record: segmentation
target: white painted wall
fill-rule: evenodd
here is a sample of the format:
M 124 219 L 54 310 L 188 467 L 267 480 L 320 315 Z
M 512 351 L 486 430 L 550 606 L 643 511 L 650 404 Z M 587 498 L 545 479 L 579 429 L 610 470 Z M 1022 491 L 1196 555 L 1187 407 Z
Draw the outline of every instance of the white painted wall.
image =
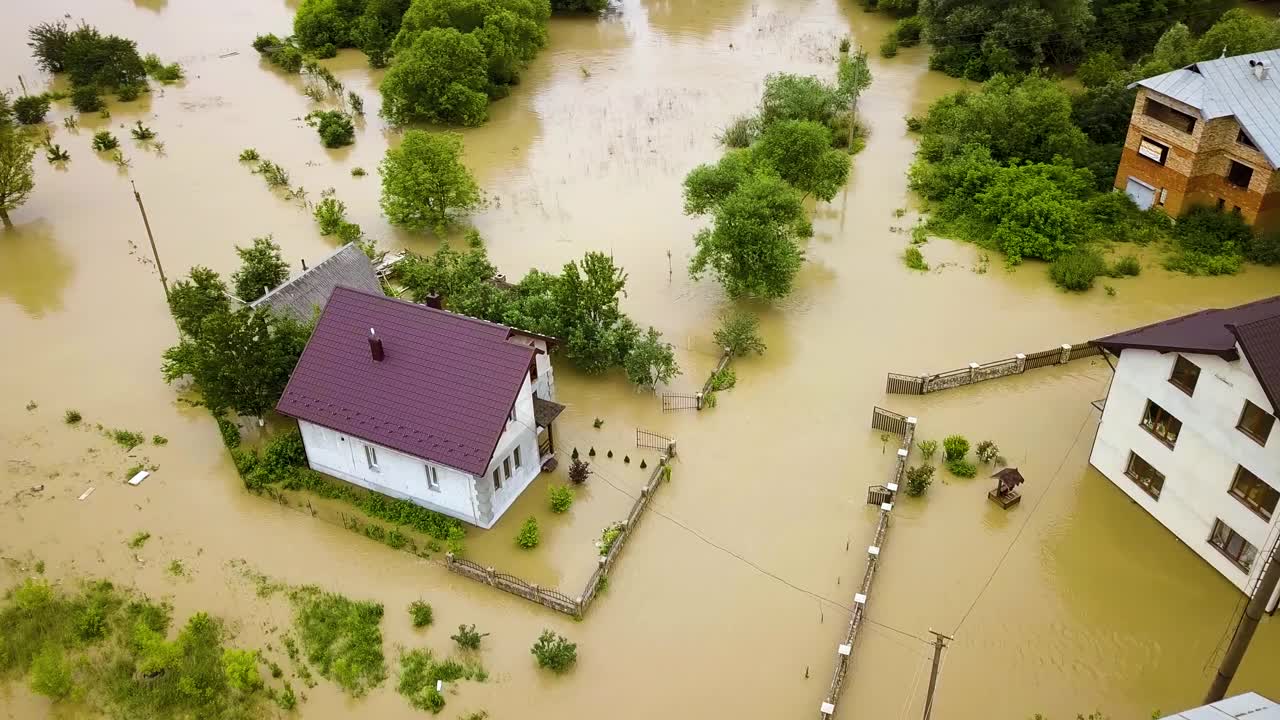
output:
M 533 388 L 527 375 L 515 405 L 516 421 L 507 423 L 507 427 L 499 441 L 485 477 L 477 480 L 493 487 L 492 473 L 495 468 L 501 470 L 503 459 L 511 457 L 517 446 L 521 448 L 522 465 L 518 468 L 512 467 L 512 478 L 502 480 L 502 487 L 493 494 L 493 521 L 481 525 L 487 528 L 493 525 L 540 472 L 540 468 L 533 405 Z
M 1273 410 L 1244 357 L 1231 362 L 1212 355 L 1184 354 L 1202 369 L 1192 397 L 1168 382 L 1177 354 L 1125 348 L 1119 359 L 1091 456 L 1090 463 L 1242 591 L 1250 589 L 1264 567 L 1263 559 L 1280 532 L 1280 507 L 1268 522 L 1228 493 L 1238 465 L 1243 465 L 1273 487 L 1280 488 L 1280 422 L 1272 431 L 1265 448 L 1235 428 L 1246 399 L 1267 410 Z M 1259 556 L 1248 575 L 1207 542 L 1217 517 L 1258 548 Z M 1148 398 L 1182 421 L 1182 429 L 1172 450 L 1140 426 Z M 1166 476 L 1158 501 L 1124 474 L 1132 450 Z
M 425 461 L 386 447 L 300 420 L 299 425 L 311 468 L 379 493 L 411 501 L 422 506 L 478 525 L 475 507 L 475 477 L 457 470 Z M 435 465 L 441 490 L 431 491 L 427 485 L 426 465 Z M 377 470 L 368 467 L 363 446 L 372 444 L 376 448 L 378 463 Z

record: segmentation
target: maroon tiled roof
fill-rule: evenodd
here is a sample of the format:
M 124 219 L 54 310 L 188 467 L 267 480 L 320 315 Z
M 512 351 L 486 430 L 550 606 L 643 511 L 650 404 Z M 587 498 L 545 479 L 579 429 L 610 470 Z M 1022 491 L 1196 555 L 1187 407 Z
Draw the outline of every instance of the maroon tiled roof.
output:
M 1228 326 L 1246 324 L 1280 315 L 1280 296 L 1269 298 L 1227 309 L 1210 309 L 1166 320 L 1098 339 L 1093 342 L 1107 350 L 1117 352 L 1126 348 L 1157 350 L 1161 352 L 1187 352 L 1217 355 L 1229 360 L 1237 357 L 1236 338 Z
M 534 349 L 507 341 L 509 328 L 428 307 L 339 286 L 333 292 L 277 406 L 278 412 L 475 475 L 484 475 L 535 353 Z M 373 361 L 369 342 L 371 327 L 383 343 L 384 360 Z
M 1232 325 L 1231 328 L 1271 404 L 1273 414 L 1280 414 L 1280 313 L 1271 317 L 1243 324 Z

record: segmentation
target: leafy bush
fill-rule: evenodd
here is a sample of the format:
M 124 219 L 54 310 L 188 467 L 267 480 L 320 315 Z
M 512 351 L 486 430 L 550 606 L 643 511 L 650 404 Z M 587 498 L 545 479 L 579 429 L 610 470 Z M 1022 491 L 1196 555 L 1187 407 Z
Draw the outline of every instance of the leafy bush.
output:
M 77 410 L 69 409 L 64 412 L 64 422 L 69 425 L 74 425 L 79 423 L 82 419 L 82 414 Z
M 181 66 L 177 63 L 164 64 L 156 54 L 147 54 L 142 60 L 144 68 L 147 74 L 158 81 L 167 84 L 181 80 L 184 76 Z
M 921 252 L 918 248 L 913 245 L 907 247 L 904 251 L 903 256 L 904 262 L 908 268 L 921 271 L 928 271 L 930 268 L 929 264 L 925 261 Z
M 350 695 L 359 697 L 386 678 L 386 669 L 380 629 L 383 607 L 379 603 L 353 601 L 345 597 L 310 586 L 296 589 L 290 594 L 295 608 L 294 623 L 308 661 L 323 676 L 335 682 Z
M 975 465 L 962 459 L 947 462 L 947 469 L 955 476 L 963 478 L 972 478 L 976 476 L 977 469 Z
M 1096 276 L 1104 274 L 1107 270 L 1106 263 L 1097 252 L 1089 248 L 1078 248 L 1061 255 L 1050 264 L 1049 273 L 1055 284 L 1069 291 L 1083 291 L 1092 287 Z
M 969 441 L 961 435 L 953 435 L 945 438 L 943 444 L 945 460 L 951 462 L 964 459 L 968 452 L 970 447 Z
M 931 483 L 935 468 L 933 465 L 921 465 L 914 467 L 908 468 L 906 472 L 907 485 L 906 492 L 909 496 L 916 497 L 923 495 Z
M 286 72 L 291 73 L 296 73 L 300 72 L 303 62 L 303 56 L 300 50 L 292 45 L 283 44 L 276 47 L 268 53 L 267 57 L 270 62 Z
M 316 204 L 313 214 L 319 226 L 322 235 L 329 235 L 335 233 L 345 221 L 346 206 L 343 202 L 333 197 L 326 197 Z
M 468 625 L 459 624 L 458 629 L 458 633 L 450 637 L 458 644 L 458 647 L 469 650 L 478 650 L 481 644 L 482 638 L 489 635 L 489 633 L 480 633 L 476 631 L 474 624 Z
M 753 353 L 761 356 L 767 347 L 758 333 L 759 321 L 755 316 L 744 310 L 736 310 L 721 316 L 719 328 L 713 334 L 714 340 L 719 347 L 727 349 L 733 357 L 740 357 Z
M 245 148 L 240 154 L 238 159 L 242 162 L 256 162 L 260 160 L 260 156 L 257 150 L 253 148 Z
M 350 171 L 351 177 L 363 177 L 367 174 L 363 167 L 355 167 Z
M 732 121 L 722 132 L 718 134 L 716 139 L 725 146 L 729 148 L 745 148 L 752 144 L 758 135 L 759 131 L 758 121 L 752 116 L 739 116 Z
M 989 440 L 984 440 L 977 445 L 975 451 L 979 460 L 984 463 L 991 463 L 995 458 L 999 456 L 999 449 L 996 444 Z
M 276 47 L 284 44 L 282 40 L 273 34 L 261 34 L 256 36 L 251 46 L 259 53 L 265 53 Z
M 415 600 L 409 604 L 408 610 L 412 621 L 413 627 L 418 628 L 426 627 L 432 624 L 433 618 L 433 611 L 431 605 L 421 600 Z
M 615 522 L 606 527 L 602 532 L 599 551 L 601 556 L 607 556 L 618 539 L 621 535 L 623 530 L 623 524 L 619 522 Z
M 127 450 L 131 450 L 136 447 L 145 443 L 146 439 L 142 433 L 120 429 L 111 429 L 105 432 L 109 438 L 119 445 Z
M 938 445 L 937 441 L 933 440 L 926 440 L 918 442 L 917 446 L 925 460 L 931 459 L 936 452 Z
M 251 693 L 262 687 L 263 683 L 257 667 L 257 654 L 251 651 L 228 648 L 223 651 L 222 658 L 223 671 L 232 689 L 244 694 Z
M 895 24 L 893 31 L 893 35 L 902 46 L 909 47 L 919 44 L 923 34 L 924 28 L 924 21 L 918 16 L 912 16 L 899 19 Z
M 139 119 L 130 131 L 133 138 L 140 141 L 147 141 L 155 138 L 156 133 L 149 127 L 143 125 Z
M 350 117 L 342 112 L 334 110 L 327 111 L 315 111 L 307 115 L 307 121 L 309 125 L 316 127 L 323 145 L 328 148 L 336 148 L 352 144 L 354 140 L 354 126 Z
M 237 297 L 247 303 L 256 300 L 288 279 L 289 275 L 289 266 L 283 259 L 280 246 L 274 242 L 271 235 L 254 238 L 250 247 L 235 246 L 235 250 L 240 259 L 240 268 L 231 275 Z
M 549 492 L 550 506 L 552 511 L 558 514 L 566 512 L 570 509 L 574 501 L 574 493 L 569 487 L 560 485 L 550 486 Z
M 74 686 L 70 667 L 61 651 L 55 647 L 46 647 L 32 662 L 29 670 L 30 676 L 30 687 L 35 692 L 48 697 L 55 701 L 62 700 L 71 694 Z
M 549 669 L 558 674 L 565 672 L 575 664 L 577 659 L 576 644 L 570 642 L 564 637 L 548 629 L 543 631 L 538 639 L 531 648 L 531 653 L 536 657 L 539 667 Z
M 404 696 L 412 706 L 418 709 L 438 713 L 445 706 L 445 698 L 436 688 L 438 682 L 452 682 L 463 679 L 483 682 L 488 676 L 483 667 L 474 662 L 461 662 L 451 659 L 436 661 L 428 649 L 416 649 L 400 654 L 400 677 L 396 691 Z
M 636 340 L 624 359 L 623 366 L 628 379 L 638 387 L 651 388 L 660 383 L 667 383 L 680 372 L 671 344 L 662 341 L 660 333 L 651 326 L 645 334 Z
M 585 483 L 588 478 L 592 473 L 589 463 L 583 461 L 576 457 L 572 458 L 568 474 L 570 481 L 579 485 Z
M 732 368 L 726 367 L 710 376 L 710 388 L 712 392 L 716 392 L 731 389 L 736 385 L 736 374 Z
M 536 517 L 529 517 L 521 526 L 515 538 L 516 545 L 524 549 L 533 549 L 540 543 L 540 532 L 538 523 Z
M 151 535 L 149 532 L 139 531 L 129 540 L 127 544 L 130 549 L 139 549 L 150 539 Z
M 93 150 L 100 152 L 106 151 L 118 148 L 119 143 L 117 139 L 109 130 L 103 130 L 95 133 L 92 142 L 92 146 Z
M 241 438 L 238 426 L 234 423 L 222 417 L 217 417 L 216 420 L 224 445 L 229 449 L 235 449 L 239 447 L 241 443 Z
M 461 136 L 455 133 L 429 133 L 418 130 L 407 130 L 399 147 L 388 149 L 380 167 L 382 178 L 381 206 L 389 221 L 393 224 L 417 230 L 432 228 L 438 231 L 447 226 L 455 214 L 468 211 L 482 204 L 482 194 L 472 174 L 461 162 L 463 147 Z
M 895 30 L 891 29 L 882 41 L 879 47 L 879 53 L 882 58 L 893 58 L 898 54 L 900 42 Z
M 1239 214 L 1225 212 L 1206 206 L 1196 206 L 1181 217 L 1175 226 L 1174 233 L 1179 252 L 1166 263 L 1166 268 L 1195 275 L 1207 275 L 1230 274 L 1239 270 L 1241 256 L 1252 246 L 1253 238 L 1250 228 Z
M 1164 262 L 1164 267 L 1169 270 L 1195 276 L 1206 275 L 1210 276 L 1235 274 L 1241 269 L 1243 261 L 1242 256 L 1229 254 L 1215 255 L 1194 251 L 1182 250 L 1166 258 Z
M 1247 259 L 1252 262 L 1264 265 L 1271 265 L 1280 264 L 1280 231 L 1273 230 L 1255 234 L 1251 240 L 1245 252 Z
M 395 61 L 382 80 L 380 89 L 383 99 L 381 114 L 393 124 L 421 121 L 470 126 L 478 126 L 486 120 L 490 85 L 485 47 L 474 33 L 463 33 L 451 27 L 433 27 L 418 34 L 412 44 L 396 52 Z
M 337 229 L 337 235 L 344 243 L 357 242 L 364 236 L 361 227 L 357 224 L 345 221 L 340 223 Z M 361 247 L 368 256 L 370 253 L 369 248 L 374 246 L 370 245 Z M 371 257 L 371 260 L 375 259 Z
M 28 125 L 38 124 L 43 122 L 50 108 L 50 100 L 44 95 L 27 95 L 13 100 L 12 109 L 14 116 L 20 123 Z
M 96 88 L 92 86 L 79 86 L 73 89 L 71 97 L 71 104 L 78 111 L 84 113 L 99 111 L 103 109 L 104 104 Z
M 1125 255 L 1118 259 L 1111 267 L 1108 273 L 1111 277 L 1134 276 L 1140 275 L 1141 270 L 1141 264 L 1137 257 L 1133 255 Z

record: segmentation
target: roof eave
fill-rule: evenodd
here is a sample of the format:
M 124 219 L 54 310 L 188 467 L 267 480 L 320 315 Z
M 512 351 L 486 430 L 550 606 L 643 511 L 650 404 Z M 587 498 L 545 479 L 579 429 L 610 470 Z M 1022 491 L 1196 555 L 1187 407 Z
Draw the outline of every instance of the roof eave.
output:
M 1125 349 L 1138 349 L 1155 351 L 1163 353 L 1178 352 L 1196 354 L 1213 355 L 1229 361 L 1238 359 L 1239 354 L 1235 347 L 1225 349 L 1217 348 L 1168 345 L 1170 344 L 1140 343 L 1099 339 L 1092 343 L 1118 356 Z
M 1254 370 L 1255 376 L 1272 406 L 1273 414 L 1280 413 L 1280 388 L 1272 388 L 1269 383 L 1263 382 L 1261 378 L 1257 378 L 1256 374 L 1258 365 L 1254 358 L 1250 355 L 1250 351 L 1248 345 L 1240 339 L 1236 325 L 1232 324 L 1227 326 L 1228 328 L 1236 338 L 1240 348 L 1243 350 L 1245 358 Z

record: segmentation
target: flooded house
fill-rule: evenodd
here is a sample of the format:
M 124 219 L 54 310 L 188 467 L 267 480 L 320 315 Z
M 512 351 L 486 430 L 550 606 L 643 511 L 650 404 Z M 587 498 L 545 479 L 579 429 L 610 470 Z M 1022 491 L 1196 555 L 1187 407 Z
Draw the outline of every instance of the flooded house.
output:
M 310 468 L 368 489 L 406 500 L 484 528 L 492 527 L 547 463 L 554 463 L 553 422 L 564 407 L 554 402 L 554 380 L 549 355 L 554 339 L 366 291 L 340 287 L 333 291 L 276 409 L 298 420 Z
M 322 309 L 335 288 L 345 287 L 383 295 L 382 287 L 369 257 L 354 243 L 348 243 L 310 267 L 303 263 L 301 273 L 269 291 L 249 305 L 255 308 L 267 308 L 278 314 L 286 315 L 302 323 L 310 324 Z
M 1280 431 L 1275 426 L 1280 400 L 1280 295 L 1237 307 L 1205 310 L 1104 337 L 1093 342 L 1118 358 L 1090 459 L 1090 463 L 1232 583 L 1251 596 L 1280 536 L 1277 502 L 1280 496 Z M 1275 610 L 1278 598 L 1273 595 L 1267 609 Z
M 1138 91 L 1114 186 L 1126 192 L 1143 210 L 1157 205 L 1175 217 L 1195 205 L 1207 205 L 1239 213 L 1248 223 L 1267 229 L 1280 227 L 1280 93 L 1275 65 L 1280 62 L 1280 49 L 1200 62 L 1134 83 Z

